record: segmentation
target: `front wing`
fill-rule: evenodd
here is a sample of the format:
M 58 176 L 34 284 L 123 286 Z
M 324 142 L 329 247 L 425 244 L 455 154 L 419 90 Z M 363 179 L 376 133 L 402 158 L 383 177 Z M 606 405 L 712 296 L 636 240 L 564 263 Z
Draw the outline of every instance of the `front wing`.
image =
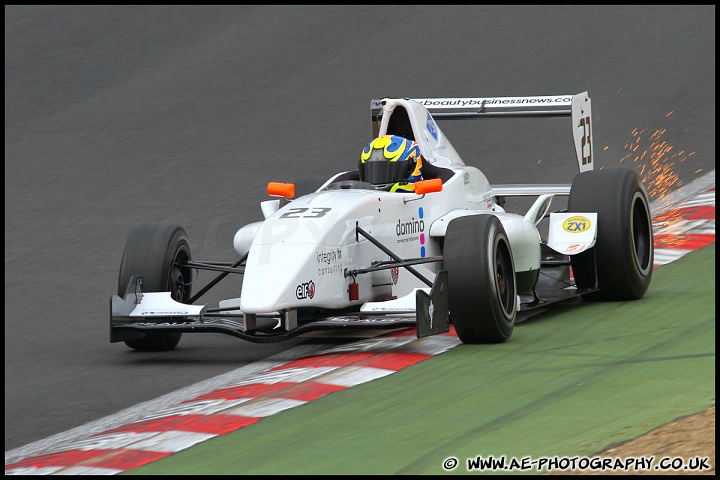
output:
M 256 343 L 274 343 L 314 331 L 395 329 L 417 327 L 418 338 L 449 331 L 449 319 L 447 295 L 447 272 L 439 272 L 431 289 L 416 289 L 413 295 L 417 306 L 410 309 L 401 305 L 407 305 L 407 299 L 401 299 L 396 305 L 402 306 L 392 309 L 361 308 L 355 311 L 341 311 L 317 314 L 309 321 L 299 320 L 297 311 L 271 313 L 263 315 L 246 315 L 238 310 L 232 311 L 232 307 L 223 307 L 216 309 L 208 309 L 204 306 L 187 305 L 171 300 L 169 292 L 142 293 L 142 277 L 132 277 L 123 299 L 114 294 L 110 300 L 110 342 L 118 342 L 139 338 L 149 333 L 223 333 Z M 394 302 L 384 302 L 389 308 Z
M 224 307 L 209 309 L 204 306 L 189 305 L 176 302 L 170 298 L 169 292 L 142 293 L 142 277 L 132 277 L 123 299 L 114 294 L 110 300 L 110 342 L 119 342 L 140 338 L 150 333 L 219 333 L 231 335 L 255 343 L 276 343 L 304 334 L 320 331 L 377 330 L 386 329 L 416 328 L 418 338 L 429 336 L 449 331 L 450 317 L 448 304 L 447 271 L 440 271 L 431 288 L 419 288 L 406 297 L 394 301 L 382 302 L 369 302 L 359 309 L 316 312 L 308 319 L 294 311 L 252 315 L 245 315 L 236 307 Z M 567 267 L 550 265 L 541 270 L 534 296 L 521 296 L 517 322 L 522 321 L 555 305 L 579 298 L 595 289 L 577 289 L 567 275 Z

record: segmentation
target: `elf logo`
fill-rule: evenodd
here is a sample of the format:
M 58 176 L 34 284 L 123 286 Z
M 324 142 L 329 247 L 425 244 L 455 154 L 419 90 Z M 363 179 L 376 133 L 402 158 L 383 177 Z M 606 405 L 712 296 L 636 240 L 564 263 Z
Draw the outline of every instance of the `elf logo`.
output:
M 311 299 L 315 296 L 315 286 L 313 281 L 309 281 L 301 284 L 296 287 L 296 296 L 299 300 L 308 298 Z
M 566 219 L 563 223 L 563 229 L 570 233 L 580 233 L 585 231 L 589 229 L 591 225 L 590 221 L 587 217 L 581 216 L 573 216 Z

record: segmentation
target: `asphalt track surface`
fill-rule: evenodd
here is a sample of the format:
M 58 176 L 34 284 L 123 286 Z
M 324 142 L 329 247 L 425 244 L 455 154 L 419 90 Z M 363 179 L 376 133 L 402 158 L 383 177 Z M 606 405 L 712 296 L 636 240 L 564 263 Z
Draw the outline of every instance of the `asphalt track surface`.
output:
M 195 258 L 233 259 L 232 234 L 242 225 L 261 218 L 259 206 L 268 180 L 288 181 L 352 168 L 370 135 L 369 99 L 376 96 L 447 97 L 546 95 L 589 92 L 593 102 L 596 168 L 616 166 L 622 161 L 647 174 L 648 157 L 634 163 L 628 152 L 642 139 L 641 150 L 659 138 L 670 149 L 656 159 L 678 176 L 673 189 L 715 168 L 715 7 L 583 6 L 535 7 L 304 7 L 294 6 L 168 7 L 5 6 L 5 446 L 8 451 L 299 346 L 314 348 L 315 340 L 295 340 L 279 345 L 255 345 L 219 335 L 186 335 L 177 350 L 159 355 L 138 353 L 108 342 L 107 301 L 116 287 L 118 267 L 127 232 L 140 220 L 171 220 L 187 228 Z M 575 172 L 566 127 L 545 129 L 523 121 L 518 128 L 501 121 L 477 127 L 443 128 L 467 162 L 481 168 L 493 183 L 569 182 Z M 236 295 L 231 281 L 217 290 L 217 299 Z

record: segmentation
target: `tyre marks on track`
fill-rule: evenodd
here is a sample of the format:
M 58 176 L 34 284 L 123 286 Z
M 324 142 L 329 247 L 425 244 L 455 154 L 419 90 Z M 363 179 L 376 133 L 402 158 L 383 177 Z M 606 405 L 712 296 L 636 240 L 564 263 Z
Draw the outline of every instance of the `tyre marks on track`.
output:
M 460 342 L 452 329 L 448 333 L 421 339 L 416 338 L 414 330 L 407 330 L 327 349 L 256 373 L 216 389 L 173 404 L 137 421 L 117 426 L 70 443 L 61 443 L 47 447 L 43 451 L 18 449 L 6 453 L 5 475 L 19 474 L 112 475 L 142 466 L 219 435 L 223 435 L 258 422 L 263 418 L 306 403 L 326 395 L 388 375 L 457 346 Z M 713 172 L 674 193 L 672 198 L 651 204 L 655 242 L 655 268 L 679 259 L 686 254 L 715 242 L 715 180 Z

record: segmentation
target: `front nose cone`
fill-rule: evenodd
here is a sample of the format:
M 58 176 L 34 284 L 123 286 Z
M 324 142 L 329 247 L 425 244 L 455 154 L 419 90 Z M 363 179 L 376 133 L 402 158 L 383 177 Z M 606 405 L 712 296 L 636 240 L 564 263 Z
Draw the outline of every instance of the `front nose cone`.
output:
M 267 313 L 309 305 L 315 297 L 317 265 L 315 259 L 315 245 L 281 243 L 272 245 L 254 245 L 251 249 L 246 263 L 241 296 L 241 310 L 246 313 Z

